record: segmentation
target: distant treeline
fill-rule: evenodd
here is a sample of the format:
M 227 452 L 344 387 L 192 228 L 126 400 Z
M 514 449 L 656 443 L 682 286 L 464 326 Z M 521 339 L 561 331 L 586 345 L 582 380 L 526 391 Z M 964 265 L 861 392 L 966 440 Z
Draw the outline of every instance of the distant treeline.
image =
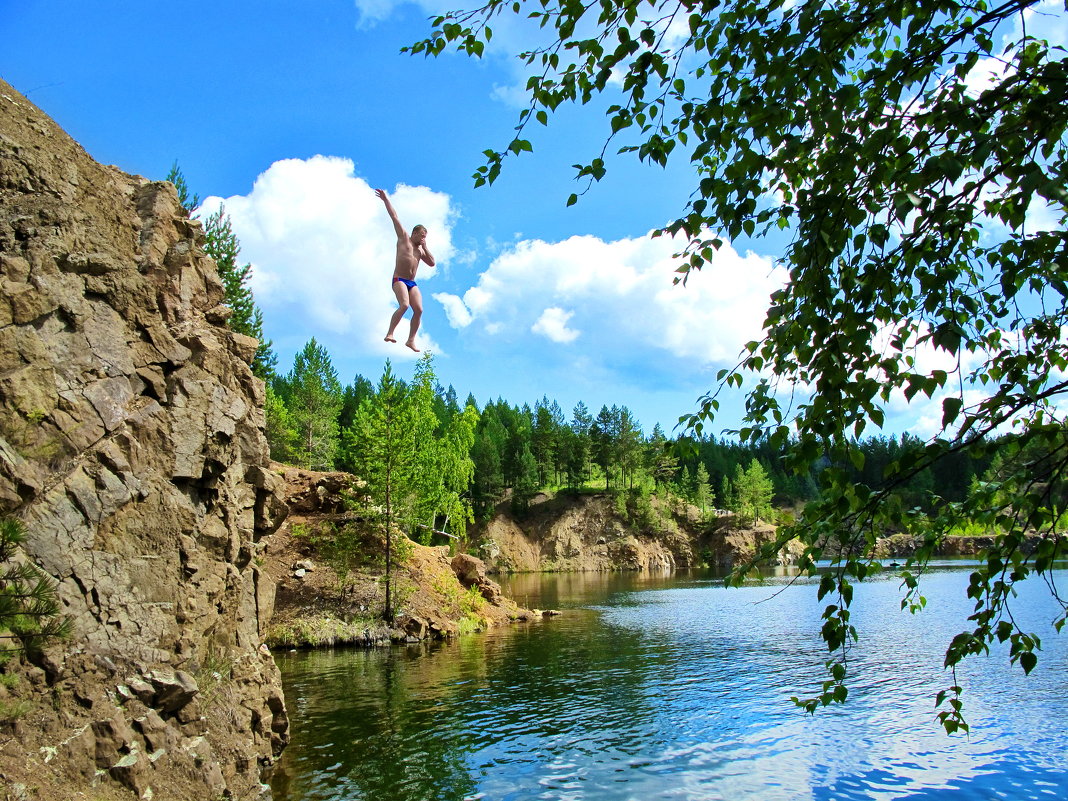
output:
M 521 512 L 539 491 L 619 490 L 668 493 L 687 499 L 700 507 L 737 510 L 749 496 L 758 507 L 752 516 L 767 517 L 768 506 L 788 507 L 817 497 L 819 469 L 801 476 L 783 470 L 783 453 L 765 445 L 744 445 L 725 437 L 668 436 L 657 424 L 647 434 L 626 405 L 603 405 L 595 413 L 581 400 L 567 413 L 549 397 L 519 406 L 499 398 L 481 403 L 469 394 L 461 404 L 455 387 L 442 387 L 434 376 L 431 357 L 423 356 L 417 369 L 417 380 L 410 386 L 394 376 L 388 364 L 378 387 L 361 375 L 343 387 L 327 351 L 313 339 L 296 356 L 290 373 L 270 377 L 267 394 L 267 433 L 274 459 L 316 470 L 345 470 L 359 474 L 360 432 L 369 430 L 359 419 L 385 403 L 382 386 L 386 386 L 392 400 L 421 391 L 423 414 L 432 412 L 432 421 L 420 423 L 423 436 L 454 443 L 470 443 L 467 453 L 451 453 L 448 464 L 469 463 L 460 473 L 471 476 L 469 486 L 457 492 L 473 518 L 486 518 L 506 498 Z M 906 503 L 928 503 L 932 489 L 945 501 L 963 500 L 973 479 L 990 467 L 963 456 L 946 460 L 913 476 L 898 492 Z M 870 437 L 856 443 L 864 457 L 862 470 L 849 465 L 859 482 L 878 489 L 885 467 L 921 441 L 906 435 Z M 457 418 L 463 415 L 465 433 L 457 433 Z M 459 524 L 465 515 L 454 515 L 452 523 Z

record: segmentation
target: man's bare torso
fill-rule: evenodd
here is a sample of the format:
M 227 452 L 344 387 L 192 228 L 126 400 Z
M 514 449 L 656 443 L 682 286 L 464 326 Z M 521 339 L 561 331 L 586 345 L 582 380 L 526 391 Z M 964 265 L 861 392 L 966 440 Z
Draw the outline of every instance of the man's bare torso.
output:
M 420 261 L 419 256 L 410 238 L 406 236 L 402 238 L 398 237 L 396 256 L 395 276 L 405 278 L 409 280 L 414 280 Z

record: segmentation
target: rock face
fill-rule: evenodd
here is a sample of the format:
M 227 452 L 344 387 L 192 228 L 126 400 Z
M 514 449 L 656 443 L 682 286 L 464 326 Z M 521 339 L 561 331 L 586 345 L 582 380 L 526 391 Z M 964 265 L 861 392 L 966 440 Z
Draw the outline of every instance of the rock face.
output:
M 709 565 L 723 570 L 752 558 L 763 544 L 775 538 L 775 527 L 759 522 L 749 527 L 739 527 L 732 515 L 706 516 L 691 506 L 654 500 L 655 520 L 641 527 L 621 515 L 611 497 L 603 495 L 582 495 L 575 497 L 560 496 L 533 504 L 529 516 L 518 520 L 511 515 L 506 504 L 501 504 L 496 515 L 471 533 L 490 572 L 599 571 L 629 570 L 666 571 Z M 791 564 L 798 550 L 791 544 L 782 557 Z
M 286 513 L 263 436 L 263 385 L 249 369 L 257 343 L 224 327 L 228 310 L 214 264 L 202 253 L 203 230 L 180 208 L 174 188 L 99 165 L 36 107 L 0 80 L 0 514 L 21 518 L 27 530 L 26 555 L 56 580 L 64 610 L 73 620 L 74 636 L 29 660 L 18 656 L 3 669 L 15 673 L 32 710 L 16 721 L 0 721 L 0 741 L 15 736 L 19 744 L 0 747 L 0 777 L 5 787 L 29 783 L 42 797 L 73 798 L 94 782 L 93 797 L 215 798 L 259 796 L 262 768 L 285 744 L 288 726 L 277 668 L 261 643 L 273 600 L 273 585 L 256 566 L 260 538 L 277 527 Z
M 510 515 L 505 504 L 493 519 L 473 532 L 473 537 L 480 542 L 480 553 L 490 570 L 497 572 L 560 571 L 666 570 L 696 566 L 695 546 L 701 525 L 696 518 L 690 520 L 685 512 L 665 511 L 663 530 L 641 530 L 620 517 L 610 497 L 583 495 L 574 498 L 560 497 L 535 503 L 527 517 L 519 521 Z

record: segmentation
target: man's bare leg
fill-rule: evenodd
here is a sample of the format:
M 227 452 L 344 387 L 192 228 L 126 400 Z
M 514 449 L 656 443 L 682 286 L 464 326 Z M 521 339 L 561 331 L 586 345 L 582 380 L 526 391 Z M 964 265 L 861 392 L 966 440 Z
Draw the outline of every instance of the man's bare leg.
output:
M 407 286 L 400 281 L 394 281 L 392 285 L 398 302 L 398 308 L 392 315 L 388 331 L 384 339 L 387 342 L 395 343 L 394 332 L 409 307 L 409 291 Z
M 410 305 L 413 312 L 410 327 L 410 331 L 406 346 L 416 352 L 420 352 L 418 347 L 415 344 L 415 337 L 421 321 L 422 310 L 423 312 L 420 290 L 416 287 L 412 287 L 409 293 Z

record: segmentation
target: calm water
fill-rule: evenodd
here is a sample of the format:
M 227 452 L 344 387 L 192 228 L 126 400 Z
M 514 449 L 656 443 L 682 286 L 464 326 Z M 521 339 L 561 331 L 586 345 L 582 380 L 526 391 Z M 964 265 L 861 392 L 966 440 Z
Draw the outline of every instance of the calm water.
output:
M 999 654 L 971 662 L 959 671 L 972 735 L 948 737 L 934 719 L 933 695 L 951 681 L 940 668 L 945 645 L 967 616 L 966 571 L 945 569 L 927 578 L 928 609 L 916 617 L 899 610 L 898 582 L 891 577 L 866 583 L 856 593 L 853 615 L 863 638 L 853 654 L 850 703 L 806 716 L 788 701 L 792 694 L 812 694 L 823 679 L 824 649 L 818 636 L 820 611 L 813 586 L 777 586 L 774 578 L 759 586 L 727 590 L 713 578 L 622 574 L 518 576 L 505 589 L 522 604 L 565 609 L 561 617 L 439 644 L 370 651 L 301 652 L 279 656 L 294 737 L 273 778 L 275 801 L 427 801 L 434 799 L 621 801 L 663 799 L 929 799 L 951 790 L 958 799 L 1068 799 L 1068 637 L 1053 634 L 1054 603 L 1043 585 L 1034 582 L 1019 600 L 1019 615 L 1044 635 L 1039 665 L 1028 678 Z M 1068 586 L 1068 570 L 1056 574 Z

